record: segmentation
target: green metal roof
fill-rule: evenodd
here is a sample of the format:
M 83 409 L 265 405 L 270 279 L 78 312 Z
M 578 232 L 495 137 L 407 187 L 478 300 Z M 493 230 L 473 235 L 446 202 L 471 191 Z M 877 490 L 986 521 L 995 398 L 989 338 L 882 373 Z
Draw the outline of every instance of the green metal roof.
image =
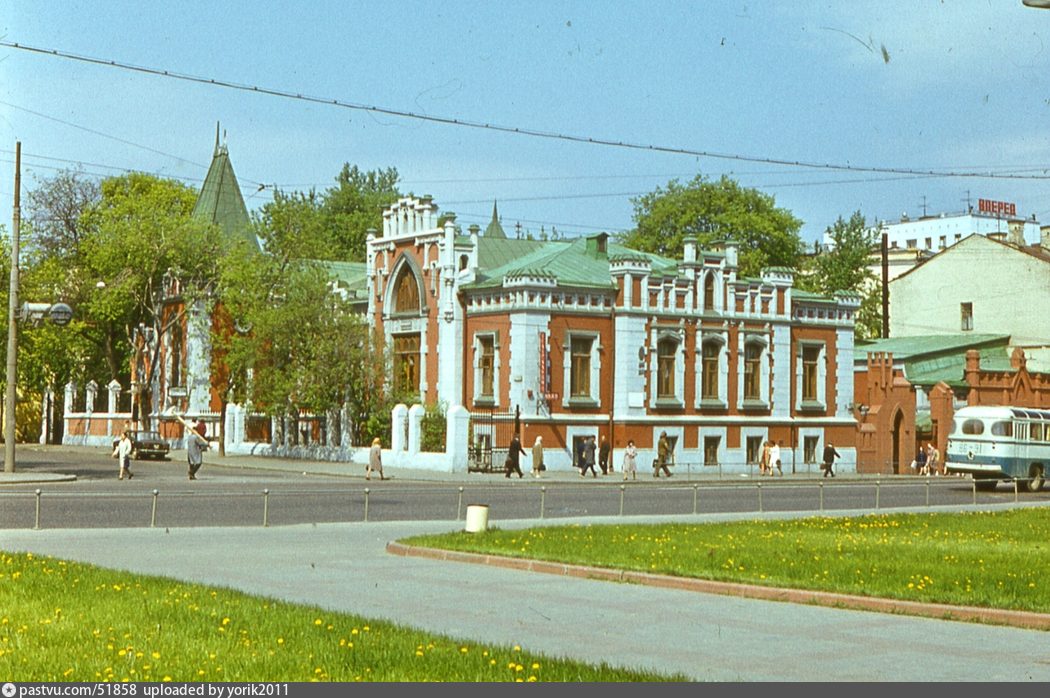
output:
M 256 249 L 260 249 L 258 241 L 250 226 L 250 219 L 225 145 L 219 145 L 217 137 L 216 147 L 211 164 L 192 212 L 193 217 L 216 224 L 225 236 L 231 238 L 243 238 Z
M 483 236 L 478 238 L 478 264 L 480 273 L 486 273 L 490 270 L 503 266 L 532 252 L 545 245 L 554 243 L 537 240 L 531 240 L 496 238 L 491 238 Z
M 341 289 L 345 291 L 351 299 L 358 301 L 367 300 L 368 286 L 366 263 L 360 262 L 317 261 L 317 263 Z
M 892 353 L 895 359 L 902 361 L 925 355 L 948 352 L 964 352 L 969 349 L 978 349 L 990 345 L 1008 345 L 1010 335 L 976 334 L 953 334 L 949 335 L 924 335 L 905 337 L 895 337 L 871 340 L 857 340 L 855 344 L 855 354 L 858 361 L 866 361 L 866 352 L 885 352 Z
M 614 285 L 609 270 L 609 260 L 626 258 L 649 261 L 654 274 L 677 275 L 677 264 L 675 260 L 613 244 L 607 241 L 606 252 L 598 252 L 596 235 L 571 240 L 527 241 L 534 245 L 530 248 L 521 245 L 510 247 L 508 242 L 526 242 L 526 240 L 488 240 L 488 251 L 484 245 L 485 237 L 480 238 L 482 261 L 478 280 L 466 285 L 465 289 L 483 289 L 500 287 L 506 277 L 527 276 L 551 279 L 566 287 L 598 289 L 613 289 Z M 488 267 L 484 261 L 495 260 L 498 251 L 504 259 L 502 265 Z

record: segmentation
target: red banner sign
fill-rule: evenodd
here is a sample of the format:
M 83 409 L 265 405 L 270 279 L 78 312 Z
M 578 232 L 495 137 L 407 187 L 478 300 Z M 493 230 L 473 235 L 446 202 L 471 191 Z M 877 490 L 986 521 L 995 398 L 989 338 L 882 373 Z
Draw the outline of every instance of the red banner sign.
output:
M 998 201 L 983 199 L 978 199 L 979 212 L 1000 216 L 1007 216 L 1016 217 L 1016 205 L 1011 202 Z

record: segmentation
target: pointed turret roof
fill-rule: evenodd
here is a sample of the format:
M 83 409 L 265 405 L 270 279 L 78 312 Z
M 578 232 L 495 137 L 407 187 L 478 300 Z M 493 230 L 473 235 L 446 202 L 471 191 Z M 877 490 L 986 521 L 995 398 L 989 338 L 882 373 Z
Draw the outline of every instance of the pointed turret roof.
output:
M 485 230 L 484 237 L 488 239 L 508 239 L 499 221 L 496 202 L 494 200 L 492 219 L 491 221 Z
M 192 216 L 217 224 L 226 237 L 238 237 L 246 239 L 255 249 L 259 249 L 259 243 L 250 226 L 250 218 L 238 183 L 231 164 L 225 143 L 220 144 L 217 127 L 215 150 L 211 164 L 192 212 Z

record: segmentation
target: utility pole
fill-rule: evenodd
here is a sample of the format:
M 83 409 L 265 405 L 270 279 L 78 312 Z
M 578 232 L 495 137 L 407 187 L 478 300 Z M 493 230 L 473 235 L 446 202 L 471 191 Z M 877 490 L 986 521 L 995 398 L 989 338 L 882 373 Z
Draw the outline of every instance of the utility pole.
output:
M 15 472 L 15 447 L 17 383 L 17 324 L 19 277 L 20 202 L 20 163 L 21 143 L 16 141 L 16 151 L 13 218 L 11 241 L 11 257 L 6 375 L 5 418 L 4 436 L 5 440 L 5 449 L 4 472 L 9 473 Z
M 881 256 L 882 278 L 882 338 L 889 338 L 889 309 L 888 286 L 888 233 L 884 231 L 881 236 Z

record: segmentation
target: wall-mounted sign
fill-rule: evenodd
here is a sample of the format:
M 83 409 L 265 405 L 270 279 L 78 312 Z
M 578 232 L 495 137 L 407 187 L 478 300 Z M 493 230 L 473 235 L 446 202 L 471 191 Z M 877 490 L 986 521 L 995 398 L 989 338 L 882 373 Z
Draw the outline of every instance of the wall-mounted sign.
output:
M 1016 203 L 983 199 L 978 199 L 978 208 L 979 212 L 999 216 L 1016 216 Z

